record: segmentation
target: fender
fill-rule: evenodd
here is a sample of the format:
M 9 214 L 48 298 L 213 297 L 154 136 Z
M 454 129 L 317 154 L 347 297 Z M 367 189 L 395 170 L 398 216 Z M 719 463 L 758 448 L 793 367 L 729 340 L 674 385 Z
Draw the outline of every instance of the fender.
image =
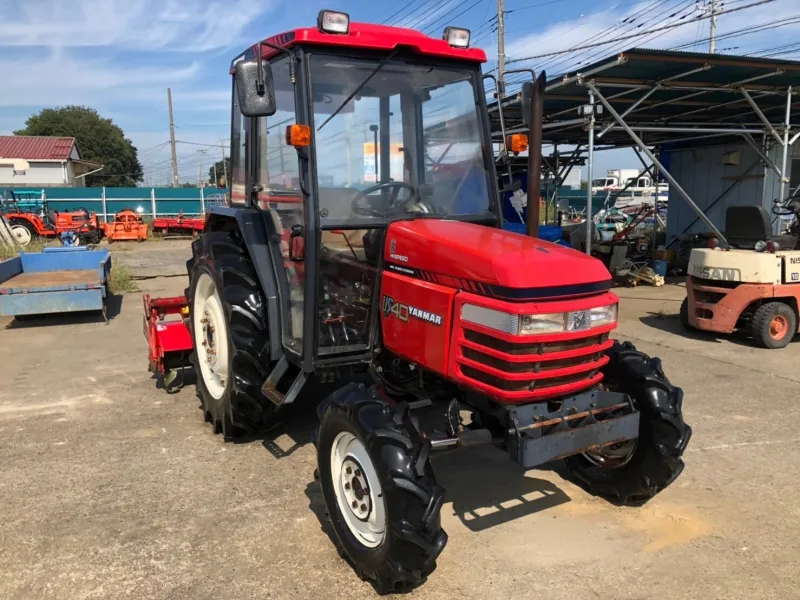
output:
M 289 294 L 287 278 L 277 276 L 283 270 L 280 246 L 274 241 L 280 239 L 273 222 L 264 211 L 253 208 L 236 208 L 224 206 L 215 206 L 208 210 L 203 232 L 230 231 L 232 224 L 240 231 L 258 276 L 267 306 L 267 322 L 269 334 L 269 350 L 271 360 L 276 361 L 286 356 L 282 347 L 283 315 L 279 294 L 286 299 L 287 311 Z

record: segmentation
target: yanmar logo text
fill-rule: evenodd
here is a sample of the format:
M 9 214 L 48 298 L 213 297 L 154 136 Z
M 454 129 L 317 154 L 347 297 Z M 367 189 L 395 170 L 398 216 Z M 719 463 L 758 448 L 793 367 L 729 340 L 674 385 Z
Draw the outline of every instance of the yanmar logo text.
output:
M 396 302 L 392 297 L 384 295 L 382 305 L 384 314 L 388 317 L 393 316 L 404 322 L 408 322 L 409 318 L 413 318 L 428 322 L 437 326 L 441 326 L 442 322 L 441 315 L 412 306 Z

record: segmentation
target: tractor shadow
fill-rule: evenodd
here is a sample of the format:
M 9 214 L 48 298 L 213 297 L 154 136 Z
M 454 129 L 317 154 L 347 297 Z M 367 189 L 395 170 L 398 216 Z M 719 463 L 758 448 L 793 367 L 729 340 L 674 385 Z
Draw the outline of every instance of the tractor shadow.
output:
M 100 324 L 112 321 L 121 313 L 124 295 L 110 295 L 106 299 L 106 316 L 100 311 L 87 311 L 71 313 L 57 313 L 30 315 L 18 315 L 8 322 L 4 329 L 23 329 L 27 328 L 90 324 Z
M 470 531 L 479 532 L 550 509 L 572 500 L 561 488 L 546 480 L 535 476 L 547 469 L 527 470 L 510 461 L 506 453 L 489 447 L 458 450 L 432 456 L 432 462 L 439 485 L 445 488 L 447 496 L 446 501 L 452 502 L 452 511 Z

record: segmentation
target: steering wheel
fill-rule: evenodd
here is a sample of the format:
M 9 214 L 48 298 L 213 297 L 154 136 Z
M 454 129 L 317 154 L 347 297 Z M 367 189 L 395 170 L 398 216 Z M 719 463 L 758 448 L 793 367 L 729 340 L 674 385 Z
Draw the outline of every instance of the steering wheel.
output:
M 418 196 L 418 192 L 416 187 L 409 183 L 397 181 L 389 181 L 376 184 L 358 193 L 353 199 L 351 203 L 351 208 L 353 213 L 363 216 L 370 216 L 385 217 L 396 202 L 401 189 L 409 189 L 413 196 Z M 360 202 L 369 195 L 375 192 L 387 188 L 392 188 L 393 190 L 389 197 L 389 201 L 382 212 L 375 209 L 368 205 Z
M 800 215 L 800 197 L 792 196 L 782 201 L 780 200 L 775 200 L 772 207 L 772 213 L 779 216 Z

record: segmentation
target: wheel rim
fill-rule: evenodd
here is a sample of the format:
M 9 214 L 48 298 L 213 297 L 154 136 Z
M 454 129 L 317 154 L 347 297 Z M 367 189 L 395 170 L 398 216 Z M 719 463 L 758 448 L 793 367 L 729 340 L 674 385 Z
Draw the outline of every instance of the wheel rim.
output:
M 30 231 L 25 227 L 21 225 L 15 225 L 10 228 L 15 238 L 17 243 L 21 246 L 27 246 L 30 242 L 32 238 Z
M 365 446 L 351 432 L 341 432 L 334 440 L 331 455 L 331 474 L 338 507 L 347 527 L 361 544 L 369 548 L 375 548 L 383 542 L 386 532 L 386 509 L 381 486 L 373 463 Z
M 779 340 L 783 338 L 788 330 L 788 322 L 785 316 L 781 315 L 776 315 L 772 320 L 770 324 L 770 336 L 775 340 Z
M 599 451 L 582 453 L 584 457 L 593 464 L 604 469 L 616 469 L 624 466 L 629 463 L 635 453 L 638 442 L 634 439 L 600 448 Z
M 229 376 L 229 348 L 226 322 L 222 305 L 217 288 L 212 278 L 204 272 L 200 276 L 196 285 L 192 313 L 193 327 L 197 357 L 203 381 L 212 397 L 219 400 L 224 394 Z

